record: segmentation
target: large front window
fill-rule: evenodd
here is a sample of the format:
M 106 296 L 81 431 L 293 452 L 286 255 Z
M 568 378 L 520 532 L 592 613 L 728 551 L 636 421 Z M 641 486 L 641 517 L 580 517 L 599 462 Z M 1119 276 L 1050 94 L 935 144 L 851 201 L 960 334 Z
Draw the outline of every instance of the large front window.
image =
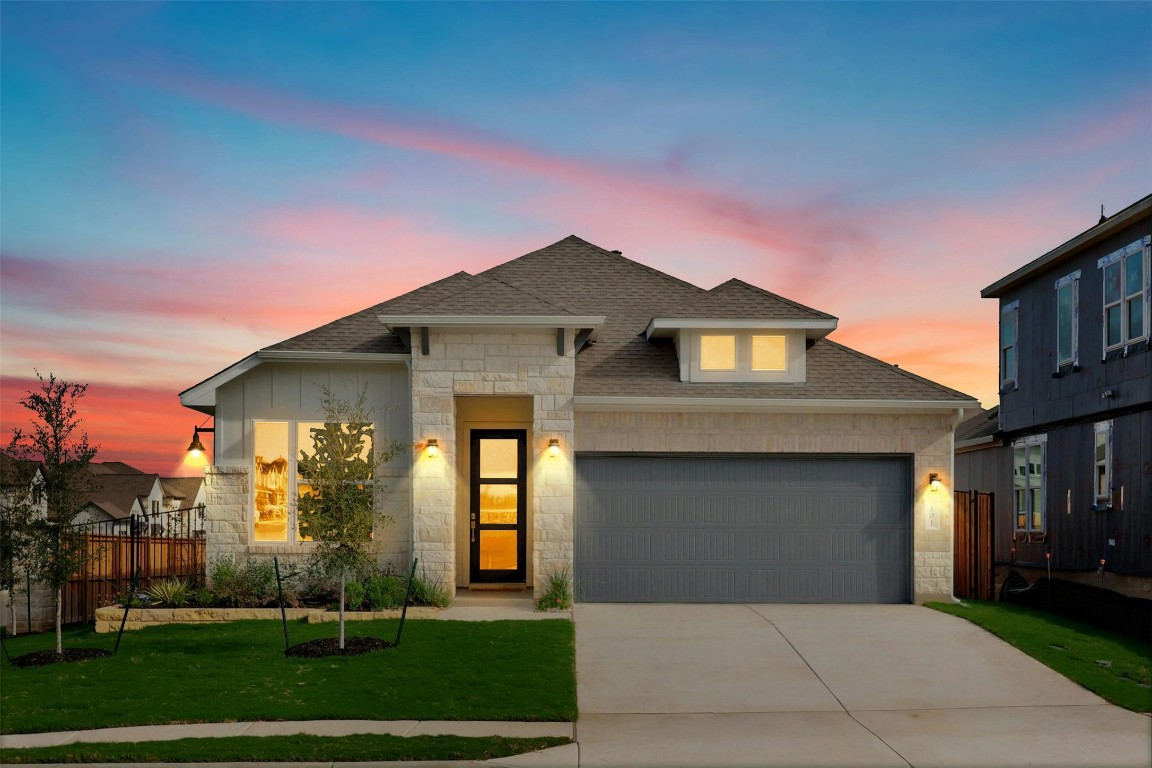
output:
M 1105 351 L 1122 347 L 1147 337 L 1149 279 L 1148 248 L 1143 241 L 1137 241 L 1099 260 L 1098 266 L 1103 270 L 1103 318 Z
M 1016 521 L 1015 528 L 1021 531 L 1044 531 L 1044 484 L 1045 440 L 1040 437 L 1017 442 L 1013 446 L 1013 473 L 1014 505 Z
M 310 489 L 307 479 L 297 473 L 297 461 L 302 450 L 313 454 L 312 429 L 323 429 L 323 423 L 299 421 L 254 421 L 254 458 L 253 479 L 254 541 L 262 543 L 289 543 L 289 531 L 293 542 L 308 541 L 308 537 L 301 535 L 295 500 Z M 371 455 L 371 443 L 364 448 L 365 455 Z

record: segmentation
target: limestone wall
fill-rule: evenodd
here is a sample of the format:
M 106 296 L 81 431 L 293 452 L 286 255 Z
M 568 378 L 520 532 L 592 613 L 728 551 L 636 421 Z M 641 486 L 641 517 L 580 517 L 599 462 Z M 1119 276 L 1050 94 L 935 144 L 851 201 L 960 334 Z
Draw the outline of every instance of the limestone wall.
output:
M 913 589 L 916 603 L 949 598 L 952 593 L 952 414 L 922 415 L 786 413 L 735 413 L 589 412 L 576 412 L 577 451 L 674 452 L 854 453 L 907 454 L 913 458 L 914 538 Z M 938 473 L 942 482 L 941 490 L 931 491 L 928 486 L 929 473 Z
M 457 485 L 467 481 L 467 467 L 461 467 L 457 439 L 456 397 L 529 395 L 533 402 L 529 446 L 531 545 L 527 579 L 538 586 L 551 569 L 570 566 L 572 553 L 572 489 L 571 450 L 573 430 L 572 393 L 575 360 L 570 331 L 563 356 L 557 354 L 555 330 L 527 332 L 471 332 L 430 329 L 429 355 L 420 355 L 419 344 L 414 344 L 411 363 L 412 431 L 416 452 L 413 458 L 412 497 L 413 547 L 426 573 L 452 589 L 463 580 L 457 572 Z M 562 456 L 553 461 L 546 455 L 550 438 L 559 440 Z M 439 456 L 431 457 L 425 449 L 429 438 L 439 441 Z

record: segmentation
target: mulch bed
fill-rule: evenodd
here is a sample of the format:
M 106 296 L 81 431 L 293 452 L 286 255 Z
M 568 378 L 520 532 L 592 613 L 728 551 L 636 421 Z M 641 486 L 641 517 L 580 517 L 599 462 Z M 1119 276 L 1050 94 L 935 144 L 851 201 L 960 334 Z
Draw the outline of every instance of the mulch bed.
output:
M 339 638 L 333 637 L 313 640 L 295 645 L 286 650 L 285 654 L 290 657 L 313 658 L 320 658 L 334 656 L 354 656 L 361 655 L 374 651 L 394 647 L 393 643 L 374 637 L 345 637 L 345 649 L 339 649 Z
M 59 655 L 53 650 L 35 651 L 12 658 L 11 665 L 15 667 L 29 667 L 42 666 L 50 664 L 83 661 L 112 656 L 111 652 L 103 649 L 93 648 L 73 648 L 64 650 Z

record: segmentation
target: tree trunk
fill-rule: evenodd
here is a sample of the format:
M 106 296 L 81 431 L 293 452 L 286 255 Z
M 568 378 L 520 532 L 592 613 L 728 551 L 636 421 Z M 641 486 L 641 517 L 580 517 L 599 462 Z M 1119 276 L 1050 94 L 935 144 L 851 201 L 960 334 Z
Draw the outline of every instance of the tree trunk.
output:
M 345 650 L 345 593 L 346 569 L 341 569 L 340 595 L 339 618 L 339 649 Z
M 10 614 L 9 634 L 12 636 L 17 636 L 16 620 L 17 622 L 17 610 L 15 604 L 15 577 L 12 584 L 8 590 Z
M 56 643 L 56 654 L 62 654 L 62 595 L 63 587 L 58 587 L 55 593 L 55 621 Z

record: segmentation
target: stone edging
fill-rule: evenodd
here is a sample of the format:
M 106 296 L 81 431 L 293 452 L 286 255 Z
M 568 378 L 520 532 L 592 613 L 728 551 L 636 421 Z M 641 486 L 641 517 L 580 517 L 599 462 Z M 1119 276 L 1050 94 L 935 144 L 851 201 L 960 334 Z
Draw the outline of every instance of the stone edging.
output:
M 219 623 L 240 620 L 280 620 L 281 613 L 279 608 L 133 608 L 128 613 L 125 629 L 130 630 L 175 623 L 186 624 Z M 95 613 L 95 633 L 108 633 L 117 632 L 124 617 L 124 608 L 119 606 L 108 606 L 97 609 Z M 339 621 L 339 613 L 318 608 L 288 608 L 284 610 L 289 621 L 306 620 L 309 624 Z M 401 609 L 384 611 L 366 612 L 345 612 L 345 618 L 350 621 L 400 618 Z M 407 616 L 411 618 L 433 618 L 441 609 L 426 607 L 409 607 Z

